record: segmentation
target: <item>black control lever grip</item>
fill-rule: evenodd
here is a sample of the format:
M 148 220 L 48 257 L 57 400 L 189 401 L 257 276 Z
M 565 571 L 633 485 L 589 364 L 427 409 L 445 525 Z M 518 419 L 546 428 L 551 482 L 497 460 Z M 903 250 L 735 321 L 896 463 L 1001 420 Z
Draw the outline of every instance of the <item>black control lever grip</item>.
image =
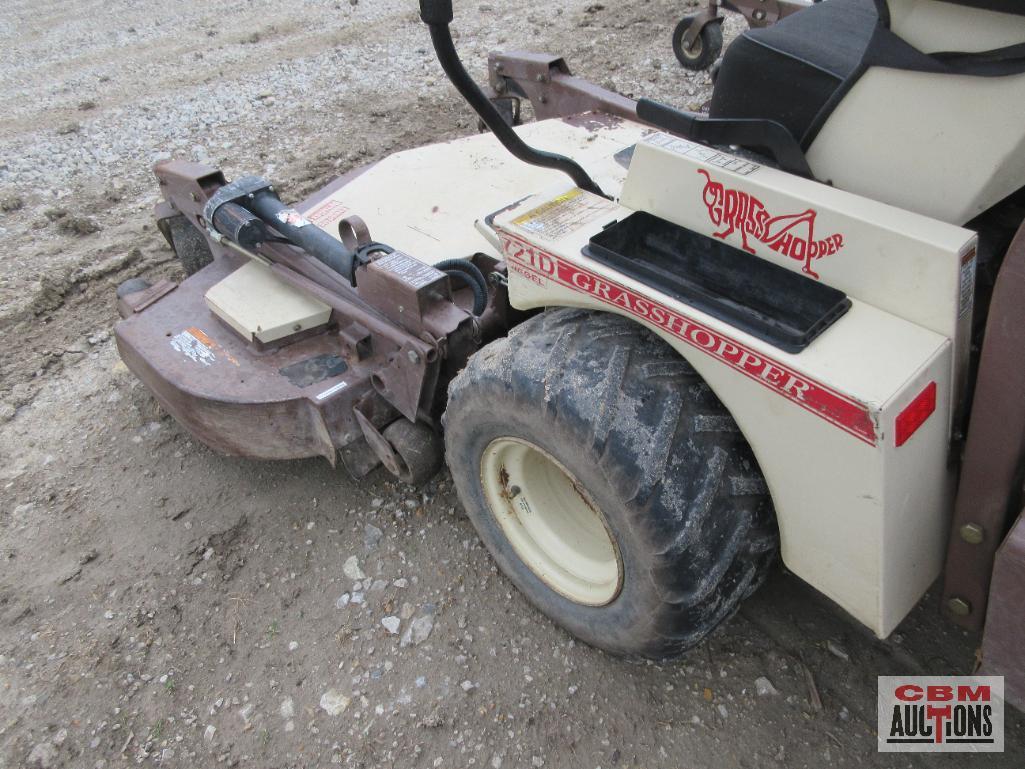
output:
M 451 23 L 454 17 L 452 0 L 420 0 L 420 15 L 423 22 L 429 25 L 446 25 Z
M 743 119 L 711 118 L 703 114 L 688 112 L 642 97 L 637 103 L 637 114 L 640 119 L 650 124 L 700 143 L 723 146 L 734 145 L 765 153 L 774 158 L 782 170 L 808 178 L 814 178 L 801 145 L 785 126 L 775 121 L 764 119 Z
M 607 197 L 582 166 L 564 155 L 535 149 L 526 144 L 501 115 L 495 106 L 467 72 L 458 56 L 449 26 L 453 18 L 452 0 L 420 0 L 421 19 L 427 24 L 438 60 L 450 81 L 498 140 L 511 154 L 526 163 L 559 171 L 568 175 L 578 187 L 597 195 Z

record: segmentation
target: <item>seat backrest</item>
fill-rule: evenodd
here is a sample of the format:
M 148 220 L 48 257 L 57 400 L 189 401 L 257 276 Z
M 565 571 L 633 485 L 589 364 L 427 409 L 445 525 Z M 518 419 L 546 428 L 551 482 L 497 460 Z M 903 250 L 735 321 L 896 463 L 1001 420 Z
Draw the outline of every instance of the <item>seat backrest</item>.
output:
M 948 51 L 982 51 L 1022 43 L 1021 23 L 1008 23 L 1008 15 L 1025 16 L 1025 3 L 1017 0 L 874 0 L 880 16 L 893 32 L 919 50 L 925 52 Z
M 938 0 L 876 0 L 884 33 L 874 40 L 865 61 L 867 67 L 841 91 L 807 149 L 808 159 L 816 177 L 845 189 L 961 225 L 1025 184 L 1025 49 L 1025 7 L 1010 15 L 981 6 L 1003 4 L 1003 0 L 970 0 L 956 3 Z

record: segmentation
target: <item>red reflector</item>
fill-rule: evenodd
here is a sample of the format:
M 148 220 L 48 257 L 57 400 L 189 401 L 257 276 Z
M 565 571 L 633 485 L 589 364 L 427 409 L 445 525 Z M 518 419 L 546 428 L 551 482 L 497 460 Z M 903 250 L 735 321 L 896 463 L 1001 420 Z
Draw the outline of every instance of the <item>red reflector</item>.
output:
M 930 382 L 895 419 L 895 446 L 902 446 L 928 418 L 935 411 L 937 386 L 935 382 Z

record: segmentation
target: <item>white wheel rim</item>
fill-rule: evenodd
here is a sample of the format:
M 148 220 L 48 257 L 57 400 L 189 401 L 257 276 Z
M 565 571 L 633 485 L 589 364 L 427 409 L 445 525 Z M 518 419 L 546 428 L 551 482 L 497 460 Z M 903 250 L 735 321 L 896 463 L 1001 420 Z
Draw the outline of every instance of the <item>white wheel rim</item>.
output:
M 515 552 L 534 574 L 556 592 L 577 603 L 589 606 L 603 606 L 615 599 L 622 587 L 623 572 L 620 554 L 603 515 L 582 487 L 560 462 L 538 446 L 519 438 L 497 438 L 488 445 L 481 460 L 481 480 L 485 496 L 492 513 Z

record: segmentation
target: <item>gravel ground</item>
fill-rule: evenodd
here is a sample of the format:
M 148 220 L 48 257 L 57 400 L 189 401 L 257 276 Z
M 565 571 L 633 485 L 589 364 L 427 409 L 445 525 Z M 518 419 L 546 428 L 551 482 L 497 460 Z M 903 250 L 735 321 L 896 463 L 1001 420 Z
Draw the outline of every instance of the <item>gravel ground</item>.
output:
M 322 461 L 260 463 L 214 456 L 172 422 L 119 362 L 111 338 L 114 285 L 129 276 L 176 277 L 179 271 L 147 214 L 156 197 L 149 166 L 169 155 L 213 162 L 230 174 L 263 172 L 298 199 L 348 169 L 402 148 L 470 133 L 476 122 L 442 78 L 411 0 L 257 2 L 117 0 L 7 1 L 0 10 L 0 90 L 5 108 L 0 118 L 0 329 L 4 342 L 0 406 L 0 767 L 102 767 L 152 763 L 170 766 L 547 767 L 716 767 L 921 766 L 930 761 L 875 753 L 875 675 L 891 673 L 968 672 L 978 640 L 942 623 L 930 596 L 887 642 L 875 641 L 822 597 L 781 570 L 715 637 L 674 664 L 631 664 L 578 644 L 536 612 L 497 574 L 443 475 L 418 492 L 378 474 L 357 485 Z M 708 76 L 681 71 L 669 49 L 669 33 L 683 9 L 669 1 L 459 4 L 460 49 L 479 76 L 490 48 L 533 48 L 565 54 L 577 73 L 623 91 L 697 108 L 708 97 Z M 1009 718 L 1007 755 L 986 760 L 986 766 L 1020 766 L 1023 722 Z M 948 767 L 982 763 L 948 755 Z

